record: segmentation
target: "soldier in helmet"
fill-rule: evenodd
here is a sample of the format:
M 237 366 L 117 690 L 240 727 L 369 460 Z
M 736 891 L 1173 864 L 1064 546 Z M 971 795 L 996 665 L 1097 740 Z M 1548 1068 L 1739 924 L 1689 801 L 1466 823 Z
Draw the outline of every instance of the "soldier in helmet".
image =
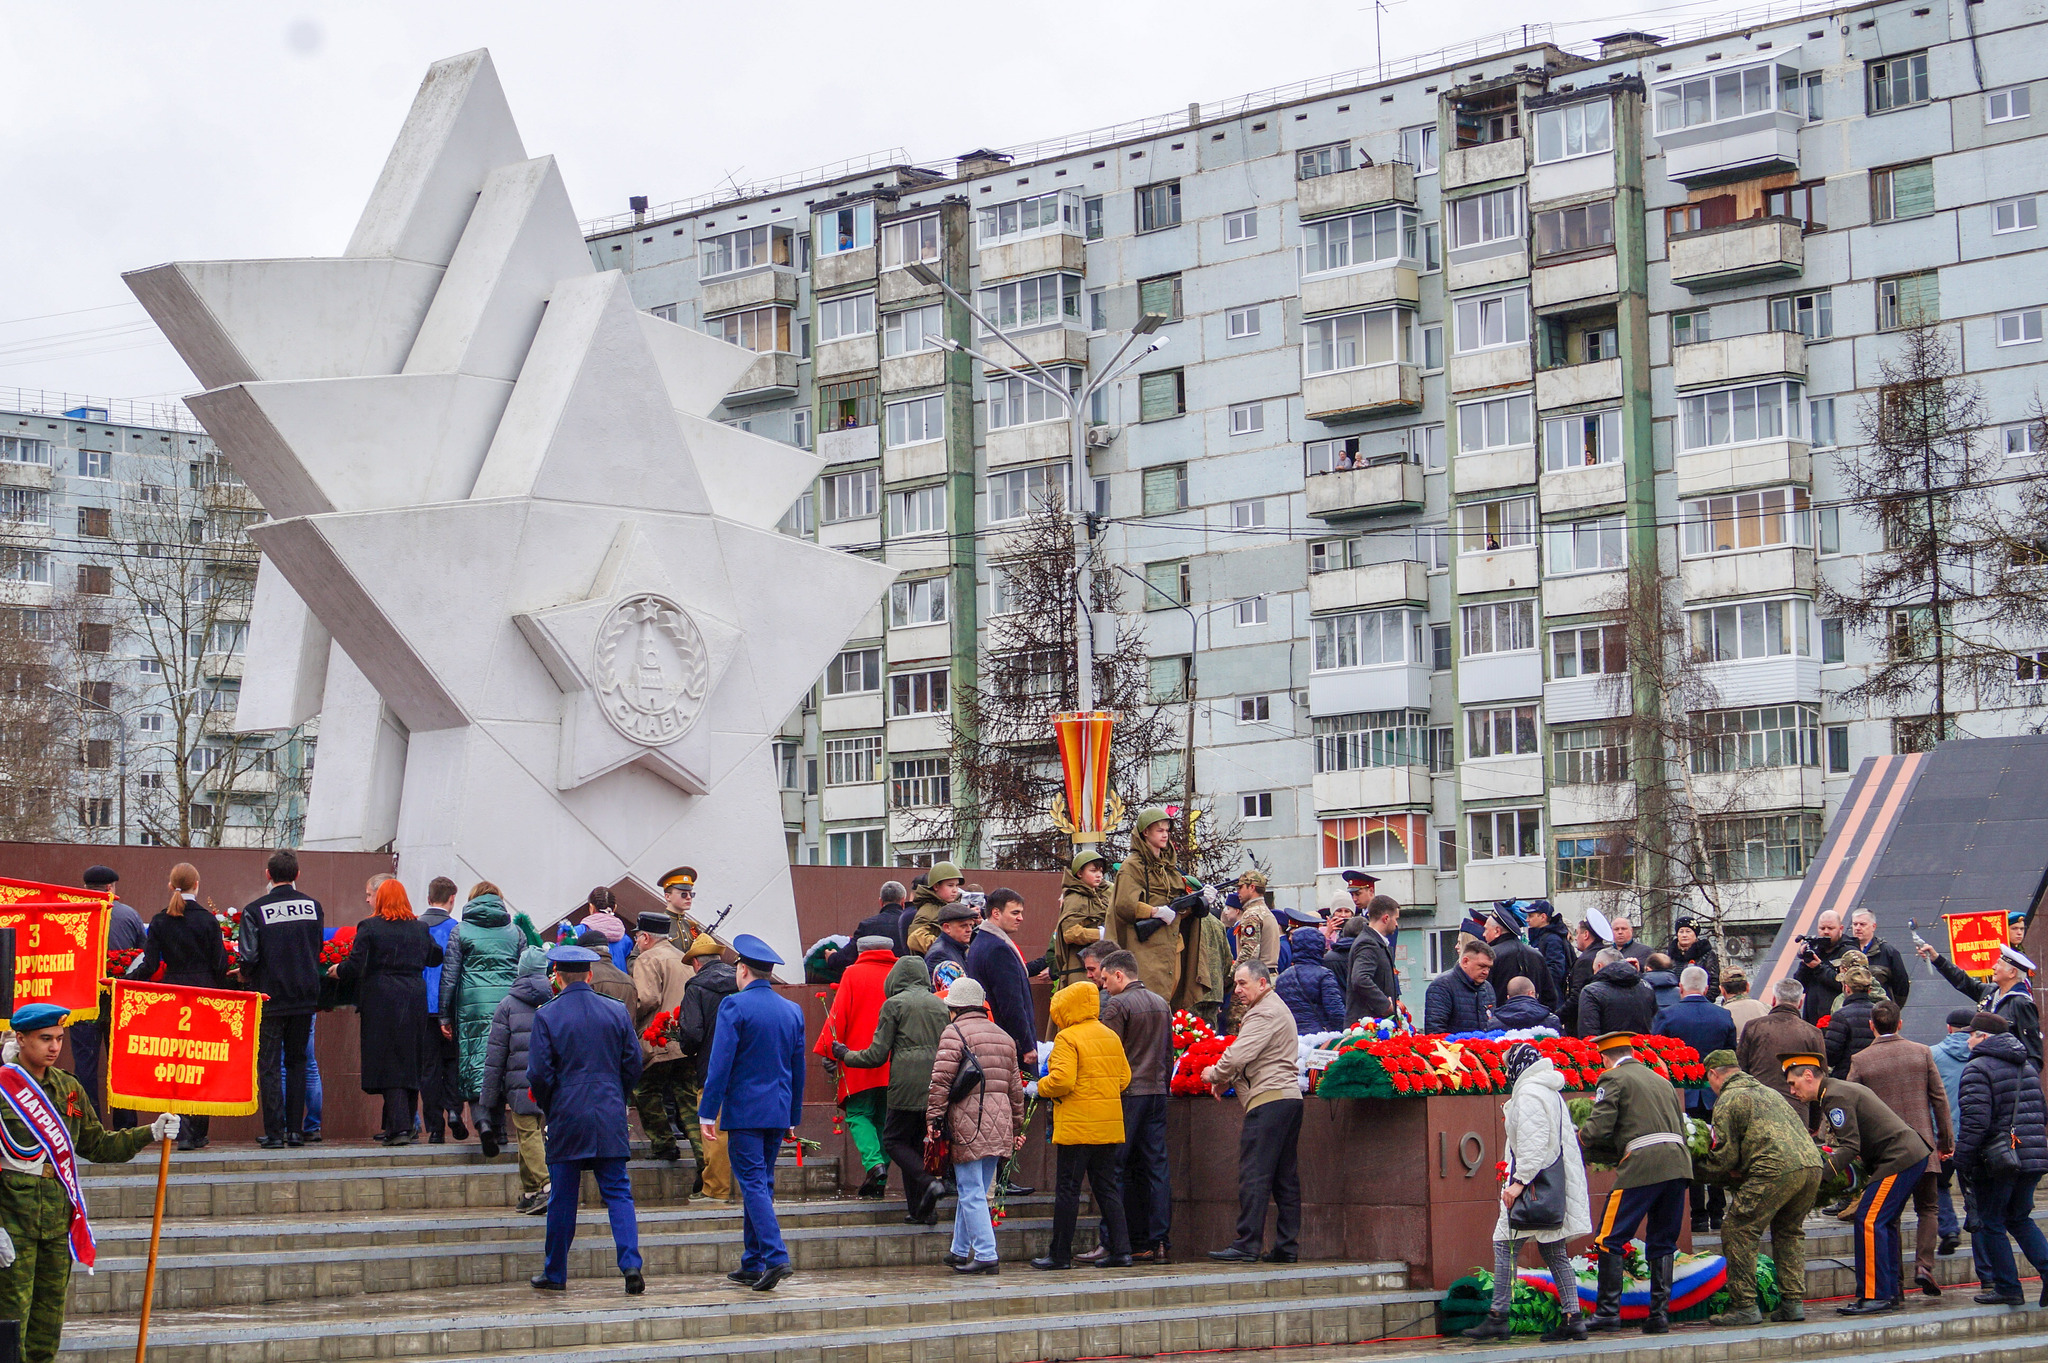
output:
M 1188 882 L 1174 867 L 1170 844 L 1172 829 L 1171 817 L 1165 808 L 1154 806 L 1140 812 L 1134 825 L 1132 847 L 1118 871 L 1112 898 L 1112 935 L 1119 946 L 1135 955 L 1145 987 L 1179 1008 L 1187 1008 L 1200 990 L 1201 936 L 1197 922 L 1208 910 L 1202 895 L 1188 892 Z
M 1594 1214 L 1598 1272 L 1598 1295 L 1595 1314 L 1586 1326 L 1591 1332 L 1619 1330 L 1625 1247 L 1640 1224 L 1645 1228 L 1645 1252 L 1650 1274 L 1650 1308 L 1642 1324 L 1644 1334 L 1667 1334 L 1674 1256 L 1687 1205 L 1692 1165 L 1680 1099 L 1669 1081 L 1637 1060 L 1633 1052 L 1634 1032 L 1609 1032 L 1594 1039 L 1608 1067 L 1599 1080 L 1591 1114 L 1580 1133 L 1585 1154 L 1594 1161 L 1618 1166 L 1615 1186 Z
M 1756 1263 L 1762 1236 L 1769 1231 L 1781 1304 L 1771 1318 L 1780 1321 L 1803 1321 L 1805 1250 L 1803 1223 L 1818 1197 L 1823 1163 L 1800 1115 L 1785 1098 L 1743 1071 L 1733 1050 L 1711 1051 L 1703 1061 L 1717 1099 L 1710 1113 L 1712 1130 L 1709 1152 L 1696 1163 L 1699 1177 L 1730 1189 L 1721 1243 L 1728 1265 L 1729 1310 L 1710 1319 L 1717 1326 L 1761 1324 L 1756 1289 Z

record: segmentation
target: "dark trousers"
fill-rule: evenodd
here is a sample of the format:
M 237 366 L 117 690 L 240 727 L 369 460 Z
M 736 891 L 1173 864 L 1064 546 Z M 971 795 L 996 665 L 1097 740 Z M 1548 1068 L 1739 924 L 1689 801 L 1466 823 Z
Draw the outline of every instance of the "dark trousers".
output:
M 1070 1262 L 1084 1174 L 1107 1227 L 1106 1245 L 1112 1257 L 1128 1256 L 1131 1248 L 1116 1171 L 1119 1144 L 1066 1145 L 1057 1145 L 1056 1182 L 1052 1234 L 1047 1256 L 1057 1262 Z
M 463 1098 L 459 1074 L 459 1046 L 455 1039 L 441 1035 L 439 1017 L 430 1015 L 427 1020 L 428 1035 L 425 1048 L 426 1064 L 418 1092 L 423 1126 L 429 1136 L 443 1137 L 448 1119 L 460 1120 L 463 1110 Z
M 2009 1298 L 2021 1294 L 2012 1241 L 2017 1240 L 2022 1253 L 2037 1272 L 2048 1278 L 2048 1240 L 2032 1217 L 2038 1175 L 2026 1175 L 2013 1180 L 1978 1179 L 1978 1215 L 1982 1228 L 1976 1235 L 1983 1240 L 1990 1274 L 1984 1286 Z
M 1234 1248 L 1246 1253 L 1259 1253 L 1263 1246 L 1267 1201 L 1278 1204 L 1273 1249 L 1277 1252 L 1295 1252 L 1300 1222 L 1300 1182 L 1297 1164 L 1297 1146 L 1304 1110 L 1302 1098 L 1284 1098 L 1270 1101 L 1246 1114 L 1240 1136 L 1240 1211 Z
M 386 1138 L 412 1134 L 414 1121 L 414 1107 L 418 1100 L 419 1090 L 406 1088 L 389 1088 L 382 1090 L 383 1110 L 383 1131 Z
M 622 1273 L 638 1273 L 643 1265 L 639 1249 L 637 1221 L 625 1157 L 580 1159 L 549 1164 L 550 1192 L 547 1212 L 542 1276 L 555 1283 L 565 1282 L 568 1275 L 567 1257 L 575 1236 L 583 1170 L 590 1169 L 606 1208 L 615 1246 L 617 1266 Z
M 1899 1219 L 1925 1168 L 1925 1159 L 1899 1173 L 1874 1180 L 1864 1187 L 1851 1220 L 1855 1256 L 1857 1297 L 1864 1300 L 1887 1301 L 1902 1297 Z
M 275 1015 L 266 1013 L 260 1023 L 258 1060 L 264 1133 L 268 1140 L 303 1134 L 306 1111 L 308 1046 L 313 1022 L 312 1014 Z
M 1726 1190 L 1723 1185 L 1706 1183 L 1695 1179 L 1690 1185 L 1690 1205 L 1692 1218 L 1696 1221 L 1708 1220 L 1720 1221 L 1724 1218 L 1726 1203 Z
M 923 1145 L 926 1128 L 926 1117 L 924 1109 L 902 1110 L 891 1108 L 886 1111 L 883 1133 L 884 1150 L 901 1171 L 903 1190 L 908 1207 L 915 1211 L 933 1180 L 925 1171 Z
M 104 1068 L 104 1054 L 108 1023 L 103 1004 L 101 1017 L 93 1021 L 80 1023 L 70 1028 L 68 1032 L 76 1078 L 80 1081 L 107 1129 L 128 1129 L 137 1124 L 134 1112 L 127 1110 L 112 1110 L 107 1107 Z
M 1132 1247 L 1140 1250 L 1166 1245 L 1170 1239 L 1172 1201 L 1166 1162 L 1167 1095 L 1124 1096 L 1122 1102 L 1126 1143 L 1119 1148 L 1118 1173 L 1123 1195 L 1124 1216 Z M 1107 1218 L 1102 1229 L 1107 1237 Z
M 784 1129 L 720 1129 L 728 1151 L 735 1185 L 741 1196 L 743 1212 L 743 1252 L 741 1269 L 758 1273 L 790 1263 L 790 1255 L 783 1240 L 773 1204 L 774 1171 L 784 1136 Z
M 180 1118 L 179 1144 L 185 1149 L 196 1149 L 204 1147 L 209 1142 L 210 1124 L 210 1117 L 187 1115 Z M 0 1363 L 4 1363 L 4 1355 L 0 1355 Z
M 1675 1254 L 1687 1206 L 1689 1180 L 1675 1179 L 1626 1189 L 1611 1189 L 1601 1212 L 1596 1218 L 1595 1233 L 1598 1248 L 1610 1253 L 1622 1253 L 1640 1224 L 1644 1228 L 1645 1256 L 1651 1260 Z

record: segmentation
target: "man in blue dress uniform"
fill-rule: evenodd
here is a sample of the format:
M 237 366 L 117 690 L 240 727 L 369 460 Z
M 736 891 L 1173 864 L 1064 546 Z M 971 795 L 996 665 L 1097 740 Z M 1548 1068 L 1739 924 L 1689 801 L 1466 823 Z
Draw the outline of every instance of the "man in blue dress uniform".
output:
M 642 1066 L 639 1040 L 625 1006 L 592 990 L 588 975 L 598 953 L 573 944 L 552 947 L 548 958 L 565 985 L 560 994 L 540 1007 L 533 1020 L 528 1061 L 530 1095 L 546 1117 L 546 1154 L 551 1182 L 547 1214 L 543 1272 L 529 1280 L 536 1290 L 562 1291 L 566 1288 L 568 1252 L 574 1238 L 583 1170 L 591 1170 L 606 1206 L 627 1295 L 644 1292 L 635 1210 L 626 1167 L 630 1151 L 626 1107 L 638 1084 Z
M 726 1275 L 734 1282 L 763 1292 L 772 1290 L 794 1272 L 773 1207 L 773 1171 L 785 1134 L 794 1136 L 801 1119 L 804 1081 L 804 1024 L 799 1006 L 775 993 L 771 971 L 783 959 L 755 935 L 740 934 L 733 941 L 740 989 L 721 1002 L 700 1100 L 699 1121 L 708 1141 L 724 1132 L 734 1178 L 743 1198 L 744 1252 L 740 1269 Z

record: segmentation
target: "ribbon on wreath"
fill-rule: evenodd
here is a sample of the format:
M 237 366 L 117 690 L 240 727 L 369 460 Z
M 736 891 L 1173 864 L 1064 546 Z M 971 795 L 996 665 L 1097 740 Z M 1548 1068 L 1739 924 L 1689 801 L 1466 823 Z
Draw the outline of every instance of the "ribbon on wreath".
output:
M 70 1200 L 69 1240 L 72 1257 L 92 1272 L 97 1251 L 75 1165 L 72 1137 L 60 1116 L 52 1109 L 47 1094 L 26 1071 L 16 1064 L 0 1065 L 0 1099 L 31 1132 L 32 1143 L 26 1146 L 16 1141 L 4 1122 L 0 1122 L 0 1139 L 10 1157 L 25 1164 L 47 1159 Z

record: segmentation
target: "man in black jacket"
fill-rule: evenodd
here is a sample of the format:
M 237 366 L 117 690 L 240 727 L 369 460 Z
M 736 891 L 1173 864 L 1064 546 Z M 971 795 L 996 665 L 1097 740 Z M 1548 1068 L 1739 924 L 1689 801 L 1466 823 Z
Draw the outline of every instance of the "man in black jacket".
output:
M 698 933 L 684 953 L 686 961 L 694 970 L 679 1004 L 676 1037 L 687 1069 L 681 1096 L 694 1107 L 701 1093 L 722 1002 L 740 989 L 734 967 L 722 959 L 721 948 L 708 933 Z M 737 1199 L 723 1137 L 703 1132 L 704 1166 L 698 1170 L 692 1194 L 706 1193 L 734 1203 Z
M 278 851 L 268 860 L 269 891 L 243 908 L 235 951 L 244 984 L 266 995 L 259 1031 L 258 1069 L 264 1130 L 262 1148 L 300 1147 L 304 1144 L 308 1043 L 319 1000 L 324 913 L 318 902 L 295 887 L 299 866 L 292 851 Z
M 1037 1047 L 1028 968 L 1014 939 L 1022 927 L 1025 908 L 1022 897 L 1013 890 L 999 889 L 988 895 L 988 915 L 967 949 L 967 974 L 981 984 L 985 993 L 991 1018 L 1015 1040 L 1021 1073 L 1037 1072 Z
M 1391 896 L 1376 895 L 1369 901 L 1361 917 L 1352 921 L 1362 924 L 1351 939 L 1347 976 L 1346 1020 L 1377 1019 L 1393 1015 L 1400 1000 L 1401 986 L 1392 951 L 1401 906 Z
M 1484 936 L 1494 952 L 1494 962 L 1490 979 L 1498 998 L 1505 998 L 1508 984 L 1517 977 L 1531 980 L 1537 999 L 1553 1011 L 1561 1001 L 1542 952 L 1521 940 L 1519 935 L 1524 919 L 1514 900 L 1504 900 L 1496 903 L 1484 923 Z
M 886 937 L 890 939 L 899 958 L 907 954 L 903 933 L 903 919 L 906 891 L 902 883 L 892 880 L 881 885 L 878 911 L 862 920 L 850 936 L 846 945 L 829 954 L 826 961 L 828 977 L 836 978 L 855 962 L 859 954 L 858 942 L 866 937 Z
M 1560 1008 L 1567 994 L 1569 978 L 1576 954 L 1571 946 L 1564 926 L 1550 902 L 1541 898 L 1528 904 L 1523 911 L 1528 926 L 1527 942 L 1540 952 L 1550 973 L 1555 992 L 1551 1005 L 1553 1009 Z
M 1650 1032 L 1657 1014 L 1654 992 L 1635 965 L 1612 946 L 1601 950 L 1595 958 L 1596 972 L 1579 999 L 1578 1034 L 1583 1037 L 1595 1037 L 1614 1032 Z
M 1907 1002 L 1912 984 L 1905 958 L 1897 949 L 1877 936 L 1875 916 L 1867 909 L 1859 908 L 1852 914 L 1851 929 L 1856 948 L 1864 953 L 1876 983 L 1885 989 L 1888 996 L 1903 1008 Z
M 1584 989 L 1594 976 L 1596 955 L 1608 945 L 1602 934 L 1607 925 L 1603 915 L 1595 922 L 1599 910 L 1589 910 L 1587 917 L 1578 928 L 1574 940 L 1576 954 L 1566 982 L 1564 1007 L 1558 1011 L 1568 1035 L 1583 1035 L 1578 1026 L 1578 1013 Z
M 1844 939 L 1840 914 L 1834 910 L 1827 910 L 1818 915 L 1816 934 L 1804 943 L 1799 959 L 1800 963 L 1792 975 L 1806 990 L 1802 1013 L 1807 1021 L 1816 1024 L 1831 1012 L 1836 996 L 1841 992 L 1835 965 L 1843 952 L 1852 948 L 1853 943 Z
M 2030 1061 L 2040 1067 L 2042 1055 L 2042 1041 L 2037 1004 L 2027 978 L 2035 968 L 2032 960 L 2011 946 L 2003 947 L 1988 982 L 1975 980 L 1929 944 L 1916 947 L 1918 955 L 1931 963 L 1942 976 L 1983 1010 L 2003 1018 L 2026 1050 Z

